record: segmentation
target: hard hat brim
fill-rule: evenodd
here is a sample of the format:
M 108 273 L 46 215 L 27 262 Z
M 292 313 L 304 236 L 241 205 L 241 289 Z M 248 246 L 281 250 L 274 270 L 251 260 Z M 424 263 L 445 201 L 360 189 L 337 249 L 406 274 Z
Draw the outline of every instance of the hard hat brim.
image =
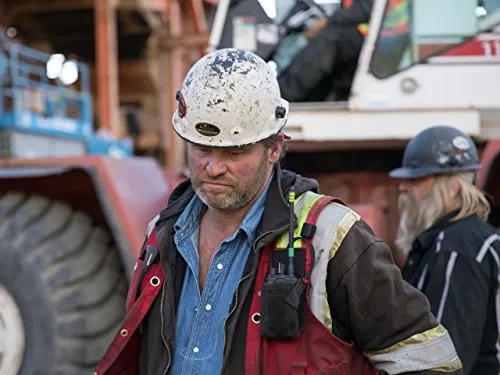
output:
M 283 132 L 286 125 L 288 116 L 281 118 L 275 118 L 274 112 L 270 117 L 272 120 L 272 127 L 268 127 L 258 132 L 251 133 L 247 132 L 246 136 L 238 137 L 231 137 L 225 128 L 223 132 L 212 137 L 204 137 L 194 131 L 194 124 L 191 124 L 188 119 L 180 117 L 178 108 L 174 113 L 172 119 L 172 123 L 174 130 L 179 137 L 186 141 L 200 146 L 225 148 L 230 147 L 240 147 L 255 144 L 273 135 L 280 133 L 284 135 L 285 140 L 292 139 L 289 135 Z M 285 100 L 281 98 L 281 106 L 283 106 L 288 114 L 289 110 L 289 103 Z
M 403 167 L 394 169 L 389 172 L 389 176 L 394 179 L 416 179 L 428 176 L 447 174 L 457 174 L 465 172 L 472 172 L 476 171 L 480 168 L 480 164 L 475 164 L 465 167 L 450 168 L 445 170 L 438 168 L 411 168 Z
M 401 167 L 403 168 L 397 168 L 391 171 L 390 171 L 389 175 L 391 178 L 398 179 L 415 179 L 434 174 L 427 171 L 419 170 L 407 168 Z

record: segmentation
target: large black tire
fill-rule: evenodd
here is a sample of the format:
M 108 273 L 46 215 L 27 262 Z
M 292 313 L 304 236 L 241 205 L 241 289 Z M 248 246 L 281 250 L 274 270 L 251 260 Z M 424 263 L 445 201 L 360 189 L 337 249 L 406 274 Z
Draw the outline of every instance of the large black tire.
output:
M 108 234 L 103 228 L 95 226 L 89 216 L 74 210 L 66 204 L 43 197 L 18 193 L 8 193 L 0 196 L 0 283 L 12 296 L 21 314 L 25 333 L 25 348 L 20 375 L 69 375 L 92 374 L 93 369 L 103 354 L 123 319 L 126 289 L 125 281 L 119 259 Z

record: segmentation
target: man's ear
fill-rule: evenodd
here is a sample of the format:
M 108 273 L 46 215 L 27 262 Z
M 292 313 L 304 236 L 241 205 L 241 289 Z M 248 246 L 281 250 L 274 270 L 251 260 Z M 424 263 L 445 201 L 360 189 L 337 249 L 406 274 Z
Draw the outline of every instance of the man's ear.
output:
M 274 164 L 279 161 L 282 151 L 284 143 L 284 136 L 282 133 L 278 133 L 277 136 L 278 139 L 270 146 L 269 151 L 269 162 L 270 164 Z

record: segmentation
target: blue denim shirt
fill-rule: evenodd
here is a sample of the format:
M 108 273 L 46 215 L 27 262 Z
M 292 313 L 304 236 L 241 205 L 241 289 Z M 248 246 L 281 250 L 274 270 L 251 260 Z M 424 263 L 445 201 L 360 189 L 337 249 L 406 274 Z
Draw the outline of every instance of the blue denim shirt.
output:
M 199 264 L 198 249 L 199 223 L 205 204 L 195 195 L 177 221 L 174 227 L 175 231 L 174 240 L 178 250 L 187 263 L 186 271 L 177 313 L 175 345 L 173 358 L 172 375 L 213 375 L 220 374 L 222 367 L 225 336 L 224 327 L 237 285 L 242 277 L 247 260 L 252 248 L 256 233 L 256 229 L 261 219 L 269 186 L 269 183 L 266 188 L 249 210 L 240 226 L 233 235 L 222 242 L 211 263 L 201 296 L 198 285 Z

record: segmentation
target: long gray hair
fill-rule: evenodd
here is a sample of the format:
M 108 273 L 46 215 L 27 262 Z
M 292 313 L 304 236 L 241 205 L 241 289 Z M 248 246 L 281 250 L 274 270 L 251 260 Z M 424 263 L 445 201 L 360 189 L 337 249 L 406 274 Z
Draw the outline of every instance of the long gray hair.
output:
M 454 221 L 476 213 L 482 220 L 486 221 L 490 212 L 490 205 L 483 193 L 473 184 L 474 173 L 466 173 L 457 175 L 443 175 L 435 176 L 433 184 L 430 192 L 423 200 L 417 201 L 407 193 L 403 193 L 399 196 L 398 205 L 400 212 L 400 221 L 395 243 L 398 248 L 403 252 L 408 253 L 416 236 L 429 228 L 442 217 L 453 210 L 459 209 L 458 214 L 451 219 Z M 458 177 L 459 191 L 457 195 L 453 196 L 452 182 Z

